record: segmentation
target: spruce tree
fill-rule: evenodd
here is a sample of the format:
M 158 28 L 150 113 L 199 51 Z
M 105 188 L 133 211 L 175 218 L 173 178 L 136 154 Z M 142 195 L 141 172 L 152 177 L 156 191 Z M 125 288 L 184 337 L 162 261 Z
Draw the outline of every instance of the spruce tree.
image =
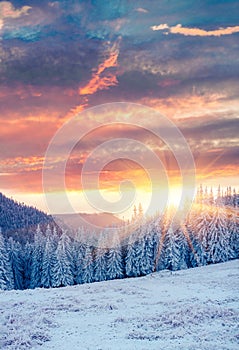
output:
M 205 256 L 202 245 L 200 241 L 196 235 L 192 232 L 189 232 L 189 240 L 188 244 L 189 248 L 188 255 L 188 267 L 191 268 L 206 265 L 207 262 Z
M 232 258 L 233 253 L 231 247 L 230 248 L 229 233 L 227 227 L 227 225 L 225 213 L 221 205 L 220 205 L 215 208 L 211 223 L 210 224 L 210 232 L 208 240 L 208 255 L 207 257 L 208 263 L 215 263 L 224 262 Z
M 146 231 L 146 235 L 143 237 L 142 242 L 142 255 L 140 263 L 141 268 L 141 273 L 144 275 L 152 273 L 154 270 L 155 250 L 155 243 L 154 239 L 155 239 L 154 235 Z
M 95 249 L 94 271 L 94 281 L 98 281 L 97 282 L 106 280 L 107 278 L 107 250 L 106 231 L 102 231 L 99 235 L 98 244 L 96 248 Z
M 231 210 L 231 211 L 228 217 L 228 224 L 229 242 L 232 252 L 232 257 L 235 258 L 239 258 L 239 219 L 238 212 L 235 210 Z
M 211 231 L 210 226 L 211 228 L 212 214 L 212 209 L 209 207 L 203 206 L 199 212 L 197 207 L 195 214 L 194 219 L 190 224 L 190 228 L 191 230 L 199 241 L 200 241 L 202 249 L 203 259 L 207 259 L 205 260 L 208 261 L 209 247 L 209 242 Z
M 139 235 L 137 231 L 132 234 L 131 234 L 129 238 L 129 242 L 127 248 L 126 259 L 125 257 L 126 265 L 126 275 L 129 277 L 136 277 L 141 275 L 141 268 L 140 263 L 142 255 L 142 238 L 139 238 Z
M 24 247 L 24 251 L 23 256 L 24 254 L 24 279 L 24 289 L 26 289 L 30 288 L 31 281 L 32 265 L 32 264 L 33 244 L 28 242 L 27 242 Z
M 91 246 L 87 245 L 85 251 L 85 257 L 83 262 L 82 271 L 82 283 L 90 283 L 94 281 L 94 273 L 93 254 L 93 250 Z
M 73 251 L 74 259 L 74 275 L 75 283 L 77 284 L 81 284 L 82 282 L 82 276 L 83 262 L 85 258 L 86 242 L 87 236 L 84 227 L 79 227 L 76 236 L 74 243 Z
M 0 227 L 0 289 L 5 290 L 9 290 L 14 288 L 14 283 L 13 272 L 10 264 L 9 257 L 5 240 L 3 236 Z
M 171 224 L 167 231 L 165 236 L 164 251 L 165 249 L 164 255 L 166 260 L 165 264 L 166 269 L 168 269 L 172 271 L 179 270 L 180 268 L 180 262 L 181 258 L 180 253 L 180 248 L 179 243 L 177 240 L 176 234 L 173 228 Z
M 189 239 L 187 232 L 186 227 L 181 223 L 174 233 L 175 235 L 175 239 L 177 243 L 178 248 L 180 253 L 179 262 L 178 268 L 179 270 L 188 268 L 188 264 L 189 252 L 190 248 L 188 244 L 188 237 Z
M 83 266 L 85 257 L 86 247 L 85 241 L 81 241 L 77 238 L 76 238 L 74 246 L 74 262 L 75 278 L 75 282 L 76 284 L 80 284 L 84 282 L 82 282 Z
M 17 289 L 23 289 L 24 287 L 23 281 L 24 271 L 24 263 L 22 253 L 22 248 L 19 242 L 15 242 L 11 236 L 8 241 L 8 246 L 9 258 L 14 280 L 14 288 Z
M 42 271 L 43 259 L 43 255 L 45 247 L 45 239 L 39 225 L 38 225 L 34 238 L 33 250 L 32 255 L 32 264 L 31 275 L 30 288 L 34 288 L 41 287 Z
M 119 232 L 118 230 L 114 230 L 112 234 L 112 242 L 111 246 L 108 251 L 107 256 L 107 279 L 111 280 L 112 279 L 117 279 L 122 278 L 124 277 L 123 266 L 123 260 L 121 243 L 119 237 Z
M 59 287 L 63 286 L 72 285 L 74 284 L 73 265 L 72 250 L 71 241 L 69 237 L 66 233 L 64 231 L 60 238 L 58 244 L 56 251 L 56 257 L 55 261 L 53 265 L 53 271 L 52 286 L 55 287 Z
M 41 286 L 45 288 L 49 288 L 53 286 L 54 270 L 55 265 L 57 264 L 56 251 L 54 243 L 52 234 L 49 228 L 48 227 L 46 234 L 46 243 L 43 255 L 42 264 L 42 265 Z

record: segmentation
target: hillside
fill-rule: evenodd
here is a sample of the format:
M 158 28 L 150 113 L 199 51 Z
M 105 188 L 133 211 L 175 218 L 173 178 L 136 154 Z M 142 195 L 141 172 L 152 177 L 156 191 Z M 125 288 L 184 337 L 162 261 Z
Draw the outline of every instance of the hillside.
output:
M 0 193 L 0 226 L 2 231 L 5 236 L 13 236 L 13 238 L 20 241 L 24 241 L 27 239 L 32 239 L 34 231 L 38 224 L 45 225 L 52 222 L 52 218 L 45 213 L 31 206 L 28 206 L 23 203 L 20 203 L 11 199 Z
M 7 197 L 0 192 L 0 226 L 3 234 L 7 237 L 11 236 L 16 240 L 23 242 L 27 240 L 32 240 L 37 225 L 45 226 L 49 223 L 54 224 L 53 217 L 35 208 L 16 201 Z M 122 224 L 122 220 L 110 213 L 91 214 L 81 213 L 76 213 L 74 214 L 64 214 L 54 215 L 54 219 L 56 223 L 59 223 L 61 228 L 63 227 L 72 233 L 77 231 L 79 227 L 91 228 L 91 223 L 100 229 L 109 226 L 119 226 Z
M 76 350 L 80 349 L 97 350 L 156 350 L 160 349 L 169 350 L 210 350 L 215 349 L 234 350 L 238 349 L 239 332 L 237 327 L 239 319 L 238 304 L 239 300 L 238 293 L 239 261 L 235 260 L 230 262 L 174 272 L 162 271 L 144 277 L 110 281 L 53 289 L 40 289 L 20 291 L 0 291 L 0 348 L 6 350 L 24 349 L 59 350 Z

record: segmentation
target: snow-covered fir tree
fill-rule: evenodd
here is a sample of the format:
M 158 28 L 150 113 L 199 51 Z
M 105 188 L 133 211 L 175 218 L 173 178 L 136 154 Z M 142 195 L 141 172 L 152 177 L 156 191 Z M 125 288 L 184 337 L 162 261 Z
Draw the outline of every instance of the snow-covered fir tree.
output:
M 157 215 L 157 216 L 152 219 L 149 223 L 150 227 L 147 228 L 148 235 L 150 231 L 150 236 L 152 236 L 153 247 L 154 251 L 154 266 L 153 271 L 157 271 L 158 267 L 158 261 L 160 257 L 160 244 L 162 237 L 162 216 L 158 214 Z M 148 226 L 147 222 L 146 225 L 147 226 Z
M 10 265 L 13 273 L 14 284 L 14 288 L 17 289 L 23 289 L 24 287 L 24 280 L 23 282 L 24 274 L 24 262 L 22 252 L 22 248 L 19 242 L 15 242 L 12 237 L 10 237 L 7 245 L 9 256 Z
M 1 231 L 1 227 L 0 230 L 0 289 L 5 290 L 9 290 L 14 288 L 14 281 L 13 274 L 10 262 L 6 243 Z
M 167 230 L 164 239 L 164 245 L 163 245 L 165 261 L 165 268 L 173 271 L 181 269 L 180 268 L 180 262 L 181 258 L 180 247 L 176 234 L 171 224 L 170 226 Z
M 95 250 L 94 270 L 94 281 L 98 282 L 107 280 L 107 264 L 106 266 L 107 260 L 107 250 L 99 247 L 98 246 Z
M 34 240 L 32 256 L 32 264 L 31 273 L 30 284 L 30 288 L 34 288 L 41 287 L 42 272 L 43 260 L 43 256 L 45 248 L 45 238 L 40 228 L 40 226 L 38 226 L 34 236 Z
M 112 279 L 117 279 L 122 278 L 124 277 L 123 260 L 121 242 L 119 236 L 119 232 L 116 228 L 112 233 L 112 242 L 111 246 L 108 250 L 107 257 L 107 279 L 111 280 Z
M 142 274 L 144 275 L 149 274 L 153 272 L 155 268 L 155 261 L 158 248 L 158 238 L 159 238 L 152 225 L 149 224 L 149 226 L 145 225 L 145 234 L 142 240 L 142 256 L 140 264 L 140 269 Z
M 206 205 L 202 206 L 201 207 L 199 211 L 196 207 L 196 212 L 194 216 L 194 220 L 190 222 L 190 229 L 198 239 L 201 243 L 202 248 L 202 252 L 204 255 L 204 259 L 208 260 L 209 249 L 209 245 L 210 227 L 212 219 L 212 211 L 211 207 L 205 206 Z
M 239 195 L 236 191 L 234 187 L 233 192 L 233 207 L 235 208 L 239 208 Z
M 107 250 L 108 252 L 107 246 L 107 242 L 106 235 L 107 233 L 105 229 L 105 231 L 100 232 L 97 246 L 95 249 L 94 269 L 94 281 L 98 281 L 97 282 L 106 280 L 107 278 Z
M 128 232 L 125 227 L 115 228 L 112 238 L 115 242 L 104 241 L 106 236 L 114 229 L 105 229 L 97 241 L 97 234 L 88 234 L 86 230 L 81 228 L 75 240 L 69 238 L 64 231 L 60 238 L 56 228 L 47 227 L 44 231 L 38 226 L 32 242 L 32 234 L 29 235 L 29 242 L 25 243 L 26 239 L 21 240 L 6 239 L 0 234 L 0 289 L 47 287 L 54 287 L 126 277 L 137 277 L 162 269 L 176 270 L 225 261 L 239 257 L 239 235 L 238 196 L 237 192 L 229 186 L 223 190 L 218 186 L 216 199 L 212 191 L 200 186 L 195 204 L 184 221 L 180 221 L 180 215 L 174 218 L 173 211 L 167 210 L 163 216 L 159 215 L 146 219 L 143 215 L 142 206 L 135 207 L 132 223 L 132 232 Z M 89 236 L 94 236 L 94 240 L 89 242 Z M 13 233 L 13 237 L 17 239 L 18 235 Z M 121 239 L 117 238 L 119 232 Z
M 23 253 L 24 273 L 24 278 L 23 276 L 24 282 L 24 289 L 26 289 L 30 288 L 31 282 L 32 264 L 32 256 L 34 248 L 33 244 L 28 242 L 27 242 L 24 247 L 23 249 Z
M 94 281 L 94 273 L 93 254 L 93 250 L 91 246 L 87 245 L 85 251 L 85 257 L 83 262 L 82 271 L 82 283 L 90 283 Z
M 56 248 L 55 247 L 53 235 L 51 231 L 49 226 L 48 225 L 46 232 L 46 242 L 44 251 L 43 255 L 42 264 L 41 287 L 49 288 L 53 286 L 54 273 L 55 273 L 54 269 L 57 264 Z
M 228 231 L 226 217 L 225 212 L 221 205 L 219 205 L 215 208 L 209 230 L 210 232 L 208 239 L 208 252 L 207 259 L 208 263 L 215 263 L 224 262 L 229 260 L 233 258 L 233 252 L 230 245 L 230 235 Z
M 206 259 L 201 242 L 196 235 L 192 232 L 188 231 L 188 245 L 189 249 L 188 250 L 187 265 L 189 268 L 201 266 L 208 264 Z
M 160 221 L 157 226 L 160 226 L 160 231 L 161 233 L 158 245 L 158 249 L 156 259 L 155 266 L 155 270 L 158 271 L 162 270 L 167 268 L 167 252 L 166 248 L 167 242 L 167 232 L 169 227 L 171 226 L 173 219 L 174 210 L 166 210 L 162 216 Z
M 142 241 L 142 237 L 140 237 L 139 233 L 140 232 L 136 231 L 130 235 L 128 244 L 127 248 L 127 252 L 125 260 L 126 264 L 125 268 L 126 272 L 126 276 L 131 277 L 136 277 L 141 275 L 141 268 L 142 248 L 143 248 Z
M 58 287 L 62 286 L 73 285 L 74 283 L 73 265 L 72 250 L 71 240 L 70 239 L 66 232 L 63 232 L 63 233 L 60 238 L 58 244 L 56 251 L 56 258 L 53 264 L 52 285 L 54 287 Z
M 239 219 L 238 212 L 234 209 L 233 209 L 228 212 L 227 223 L 227 225 L 229 237 L 229 242 L 232 252 L 233 258 L 239 258 Z
M 188 237 L 186 228 L 182 222 L 174 231 L 175 239 L 179 248 L 180 253 L 179 262 L 179 270 L 188 268 L 188 260 L 189 252 L 190 248 L 188 242 Z
M 84 283 L 82 281 L 83 266 L 85 257 L 87 233 L 83 227 L 80 227 L 75 238 L 73 249 L 74 267 L 74 275 L 75 283 L 78 284 Z

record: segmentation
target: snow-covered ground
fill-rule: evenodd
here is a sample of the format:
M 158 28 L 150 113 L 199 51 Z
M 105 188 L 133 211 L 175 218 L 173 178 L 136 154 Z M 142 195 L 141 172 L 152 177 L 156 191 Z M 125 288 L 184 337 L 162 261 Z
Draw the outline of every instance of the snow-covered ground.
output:
M 145 277 L 111 281 L 54 289 L 39 289 L 33 290 L 0 292 L 0 348 L 13 350 L 29 348 L 43 350 L 80 350 L 106 350 L 120 349 L 139 350 L 156 349 L 211 350 L 238 349 L 239 343 L 239 283 L 238 274 L 239 260 L 225 263 L 176 272 L 162 271 Z

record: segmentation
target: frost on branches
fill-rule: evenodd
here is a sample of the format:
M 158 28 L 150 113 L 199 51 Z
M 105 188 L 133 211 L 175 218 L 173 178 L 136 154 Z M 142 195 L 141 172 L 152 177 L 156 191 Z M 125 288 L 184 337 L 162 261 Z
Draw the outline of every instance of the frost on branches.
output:
M 239 202 L 237 193 L 229 187 L 223 195 L 220 186 L 215 199 L 212 191 L 200 187 L 193 207 L 183 222 L 171 220 L 172 213 L 168 210 L 162 215 L 157 215 L 146 220 L 143 216 L 141 207 L 138 213 L 136 207 L 134 213 L 130 231 L 125 227 L 106 228 L 99 233 L 97 242 L 90 240 L 91 234 L 81 227 L 74 236 L 58 230 L 49 224 L 45 228 L 38 225 L 34 233 L 34 239 L 27 242 L 15 240 L 0 232 L 0 290 L 33 288 L 42 287 L 47 288 L 102 281 L 107 280 L 141 276 L 164 269 L 172 271 L 228 261 L 239 258 L 239 227 L 238 210 Z

